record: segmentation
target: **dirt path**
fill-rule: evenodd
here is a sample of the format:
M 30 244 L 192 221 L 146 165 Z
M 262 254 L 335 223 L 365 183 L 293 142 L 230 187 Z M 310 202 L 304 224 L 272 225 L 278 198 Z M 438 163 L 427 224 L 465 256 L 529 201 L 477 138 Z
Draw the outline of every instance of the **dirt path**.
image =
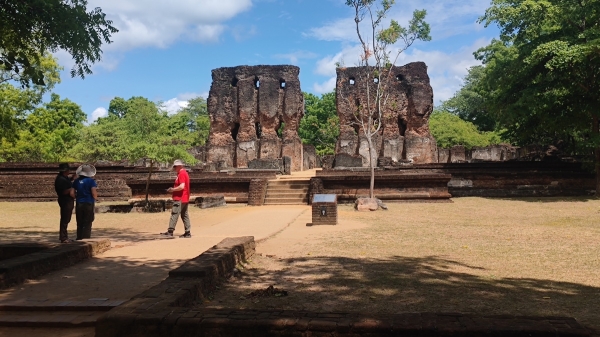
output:
M 127 299 L 157 284 L 168 276 L 168 272 L 190 259 L 197 256 L 226 237 L 241 236 L 254 236 L 256 240 L 264 239 L 284 229 L 302 214 L 308 212 L 309 206 L 275 207 L 248 207 L 234 206 L 208 210 L 191 209 L 193 238 L 187 239 L 178 238 L 170 239 L 161 238 L 158 233 L 165 230 L 164 224 L 169 216 L 165 213 L 150 215 L 130 214 L 139 221 L 151 217 L 160 217 L 162 224 L 150 222 L 129 222 L 130 233 L 115 234 L 115 239 L 107 234 L 114 232 L 114 227 L 108 227 L 115 222 L 115 214 L 99 214 L 94 224 L 93 237 L 108 237 L 113 243 L 113 247 L 103 254 L 80 264 L 47 275 L 37 280 L 31 280 L 19 286 L 0 292 L 0 301 L 9 301 L 21 299 L 37 300 L 85 300 L 90 298 Z M 47 237 L 46 227 L 23 226 L 22 229 L 28 229 L 34 236 Z M 124 221 L 128 218 L 126 214 L 117 216 Z M 175 229 L 181 232 L 182 223 Z M 19 206 L 17 203 L 8 206 Z

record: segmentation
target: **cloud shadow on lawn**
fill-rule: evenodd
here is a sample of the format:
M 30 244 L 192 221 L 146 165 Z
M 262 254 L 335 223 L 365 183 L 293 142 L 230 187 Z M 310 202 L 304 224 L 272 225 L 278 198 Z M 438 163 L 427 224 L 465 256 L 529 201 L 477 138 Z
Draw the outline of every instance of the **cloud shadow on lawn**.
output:
M 600 288 L 574 283 L 526 278 L 497 278 L 492 275 L 484 277 L 485 269 L 434 256 L 418 258 L 395 256 L 387 259 L 328 257 L 308 257 L 278 260 L 258 257 L 256 262 L 267 265 L 278 264 L 280 270 L 257 267 L 244 270 L 242 278 L 234 278 L 214 294 L 214 301 L 203 305 L 211 307 L 229 307 L 253 309 L 283 309 L 328 312 L 334 311 L 353 312 L 357 311 L 376 314 L 388 314 L 410 312 L 456 312 L 487 315 L 501 314 L 539 316 L 559 316 L 574 317 L 581 323 L 600 330 L 600 310 L 597 305 L 600 298 Z M 254 290 L 267 288 L 268 284 L 288 291 L 289 296 L 259 298 L 256 303 L 251 299 L 244 297 Z

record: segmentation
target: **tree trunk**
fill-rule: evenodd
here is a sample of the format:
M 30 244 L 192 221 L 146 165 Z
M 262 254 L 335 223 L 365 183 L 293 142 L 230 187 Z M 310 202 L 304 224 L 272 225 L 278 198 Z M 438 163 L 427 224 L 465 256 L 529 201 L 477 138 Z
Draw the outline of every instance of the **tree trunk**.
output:
M 367 140 L 369 147 L 369 155 L 370 175 L 370 181 L 369 198 L 374 198 L 374 171 L 373 154 L 372 137 L 371 135 L 367 135 Z
M 600 198 L 600 145 L 596 145 L 595 150 L 595 161 L 596 183 L 596 191 L 595 195 Z M 593 132 L 597 137 L 600 133 L 600 123 L 599 118 L 597 115 L 593 115 Z
M 149 186 L 152 172 L 154 161 L 155 160 L 151 160 L 151 164 L 149 170 L 148 178 L 147 179 L 146 187 L 145 204 L 147 208 L 149 205 Z

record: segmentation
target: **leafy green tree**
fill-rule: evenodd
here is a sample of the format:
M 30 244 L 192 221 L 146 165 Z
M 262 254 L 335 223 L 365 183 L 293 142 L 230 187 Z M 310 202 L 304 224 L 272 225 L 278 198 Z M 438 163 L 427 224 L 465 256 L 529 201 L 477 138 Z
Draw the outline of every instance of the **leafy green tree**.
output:
M 177 158 L 192 164 L 196 162 L 195 158 L 186 151 L 191 145 L 179 134 L 168 128 L 173 124 L 166 112 L 160 110 L 157 104 L 142 97 L 133 97 L 126 101 L 121 98 L 117 97 L 111 101 L 110 106 L 120 105 L 121 117 L 114 113 L 104 118 L 100 118 L 85 131 L 81 141 L 74 149 L 73 155 L 88 161 L 107 160 L 121 160 L 126 159 L 134 161 L 145 158 L 150 164 L 146 192 L 146 202 L 148 202 L 149 182 L 155 166 L 159 163 L 170 162 Z
M 208 114 L 206 99 L 200 97 L 189 99 L 187 107 L 181 109 L 181 110 L 171 117 L 170 133 L 174 135 L 178 135 L 183 138 L 192 146 L 204 145 L 208 139 L 210 128 L 210 120 Z
M 91 74 L 91 65 L 101 59 L 101 44 L 110 42 L 111 35 L 118 31 L 99 8 L 87 11 L 87 0 L 0 0 L 0 67 L 12 74 L 13 80 L 19 81 L 22 86 L 37 85 L 45 85 L 44 71 L 39 67 L 40 61 L 40 56 L 49 51 L 66 50 L 73 58 L 75 64 L 71 70 L 71 77 L 79 76 L 83 78 L 86 74 Z
M 18 139 L 9 146 L 3 146 L 0 150 L 0 156 L 9 161 L 32 161 L 55 162 L 71 159 L 66 153 L 77 143 L 87 117 L 78 105 L 67 99 L 61 100 L 59 95 L 51 94 L 51 101 L 36 109 L 27 115 L 19 131 Z
M 454 114 L 445 111 L 437 110 L 430 116 L 429 122 L 429 126 L 432 134 L 436 139 L 438 147 L 443 148 L 449 148 L 456 145 L 462 145 L 469 149 L 476 146 L 483 147 L 495 144 L 503 143 L 501 136 L 496 132 L 483 132 L 479 130 L 477 126 L 470 122 L 464 120 Z
M 458 116 L 462 119 L 470 122 L 477 126 L 480 131 L 495 131 L 497 123 L 493 116 L 489 113 L 485 104 L 485 93 L 482 87 L 481 82 L 485 74 L 485 70 L 484 66 L 475 66 L 470 68 L 465 78 L 464 83 L 460 90 L 451 98 L 443 102 L 439 110 L 450 112 Z
M 300 123 L 298 132 L 304 144 L 309 144 L 315 146 L 318 155 L 334 154 L 336 142 L 339 135 L 339 119 L 337 115 L 335 96 L 335 92 L 323 94 L 319 97 L 310 93 L 304 93 L 305 113 Z
M 0 66 L 0 142 L 11 143 L 17 140 L 20 132 L 19 128 L 25 124 L 26 115 L 34 110 L 42 101 L 43 95 L 49 91 L 58 83 L 60 83 L 60 72 L 62 69 L 58 64 L 56 59 L 48 53 L 40 57 L 37 67 L 43 71 L 43 75 L 46 79 L 45 85 L 35 85 L 28 88 L 18 88 L 12 85 L 10 81 L 15 81 L 14 75 Z
M 127 101 L 120 97 L 115 97 L 110 101 L 108 111 L 108 116 L 113 116 L 116 118 L 123 118 L 127 112 L 128 108 L 129 109 L 128 105 L 128 101 Z
M 394 78 L 389 68 L 395 64 L 400 54 L 410 47 L 417 40 L 430 41 L 430 26 L 425 22 L 426 10 L 415 10 L 407 27 L 403 27 L 396 20 L 391 20 L 388 28 L 382 28 L 383 21 L 394 4 L 396 0 L 381 0 L 379 6 L 375 0 L 346 0 L 346 4 L 354 9 L 355 19 L 355 29 L 361 46 L 360 65 L 370 70 L 365 72 L 365 78 L 361 78 L 360 82 L 364 85 L 363 89 L 367 101 L 362 104 L 354 114 L 355 118 L 353 125 L 359 129 L 366 139 L 369 147 L 369 164 L 371 173 L 369 198 L 373 198 L 374 184 L 374 170 L 376 163 L 376 150 L 374 149 L 372 137 L 381 131 L 384 109 L 387 103 L 389 94 L 387 88 L 393 85 Z M 365 35 L 361 30 L 361 23 L 366 17 L 368 28 Z M 390 49 L 393 45 L 397 49 L 393 56 Z M 375 88 L 371 88 L 372 83 L 375 83 Z
M 599 134 L 600 102 L 600 0 L 579 1 L 561 0 L 493 0 L 491 6 L 479 20 L 487 25 L 496 24 L 500 27 L 500 39 L 479 50 L 475 56 L 485 64 L 485 89 L 489 93 L 486 99 L 490 110 L 507 130 L 507 135 L 521 144 L 537 140 L 547 144 L 559 140 L 571 143 L 583 153 L 593 153 L 595 148 L 597 180 L 597 192 L 600 196 L 600 138 Z
M 119 161 L 127 158 L 126 130 L 122 122 L 116 118 L 107 117 L 100 118 L 96 121 L 82 130 L 80 140 L 69 152 L 71 156 L 85 162 L 92 162 L 100 160 Z

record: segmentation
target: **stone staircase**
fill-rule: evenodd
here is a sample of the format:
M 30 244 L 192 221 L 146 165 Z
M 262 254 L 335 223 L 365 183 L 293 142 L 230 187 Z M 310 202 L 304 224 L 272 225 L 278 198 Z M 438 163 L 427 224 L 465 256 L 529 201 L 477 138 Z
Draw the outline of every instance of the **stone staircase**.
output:
M 269 180 L 264 205 L 308 205 L 308 189 L 309 191 L 310 178 L 289 178 L 285 179 Z

